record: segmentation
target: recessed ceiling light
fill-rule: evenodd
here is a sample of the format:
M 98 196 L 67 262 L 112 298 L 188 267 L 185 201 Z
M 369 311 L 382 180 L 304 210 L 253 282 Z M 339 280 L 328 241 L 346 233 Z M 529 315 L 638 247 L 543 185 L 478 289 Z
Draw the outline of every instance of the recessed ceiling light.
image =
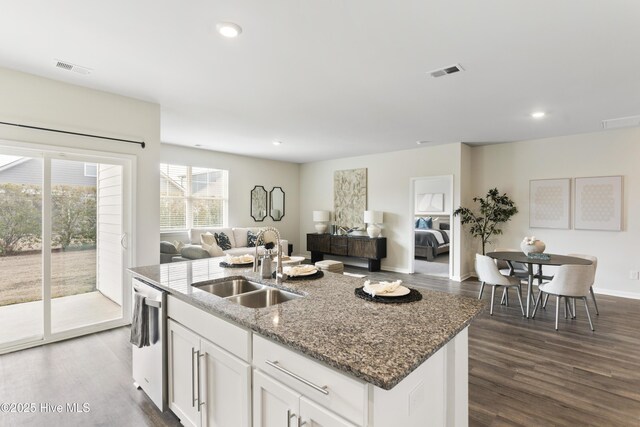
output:
M 545 112 L 541 111 L 536 111 L 538 112 L 533 112 L 531 115 L 532 118 L 539 119 L 545 117 Z
M 234 38 L 238 36 L 242 32 L 242 28 L 237 24 L 230 22 L 221 22 L 216 24 L 216 28 L 219 33 L 223 36 L 229 38 Z
M 423 140 L 416 141 L 416 144 L 419 145 L 427 144 L 431 142 L 431 141 L 424 140 Z
M 273 143 L 273 145 L 278 146 L 282 144 L 282 142 L 277 140 L 275 140 L 271 143 Z
M 202 144 L 195 144 L 194 147 L 202 147 Z

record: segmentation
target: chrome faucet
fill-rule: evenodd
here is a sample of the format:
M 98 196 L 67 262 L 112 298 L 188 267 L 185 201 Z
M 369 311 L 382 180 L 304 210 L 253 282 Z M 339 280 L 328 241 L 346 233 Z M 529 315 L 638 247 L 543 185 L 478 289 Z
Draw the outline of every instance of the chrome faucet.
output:
M 276 239 L 277 263 L 276 280 L 276 284 L 281 284 L 288 277 L 283 273 L 282 258 L 282 249 L 280 241 L 280 236 L 279 232 L 276 228 L 272 227 L 266 227 L 261 229 L 256 238 L 255 254 L 254 257 L 253 272 L 258 272 L 258 243 L 263 235 L 267 232 L 271 232 L 275 234 Z

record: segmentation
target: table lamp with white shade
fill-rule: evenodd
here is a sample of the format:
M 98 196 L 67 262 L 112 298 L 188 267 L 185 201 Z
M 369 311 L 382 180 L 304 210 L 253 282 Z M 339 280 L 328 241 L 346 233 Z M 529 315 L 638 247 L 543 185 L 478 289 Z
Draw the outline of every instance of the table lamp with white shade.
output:
M 316 222 L 315 227 L 318 234 L 326 233 L 327 229 L 327 224 L 330 220 L 330 211 L 313 211 L 313 221 Z
M 364 222 L 368 224 L 367 233 L 371 239 L 372 238 L 379 237 L 381 232 L 381 228 L 377 225 L 383 222 L 383 212 L 379 211 L 371 211 L 367 210 L 369 211 L 364 211 Z

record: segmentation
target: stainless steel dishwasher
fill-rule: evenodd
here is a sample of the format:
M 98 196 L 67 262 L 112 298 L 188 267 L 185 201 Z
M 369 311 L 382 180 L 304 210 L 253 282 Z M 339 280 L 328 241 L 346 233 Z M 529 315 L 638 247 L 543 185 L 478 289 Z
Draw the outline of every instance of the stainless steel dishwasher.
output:
M 159 289 L 136 278 L 132 278 L 132 301 L 135 301 L 135 293 L 142 294 L 145 298 L 145 303 L 148 307 L 149 341 L 151 345 L 140 348 L 132 344 L 132 374 L 135 386 L 143 390 L 162 412 L 167 408 L 167 374 L 166 351 L 166 292 Z

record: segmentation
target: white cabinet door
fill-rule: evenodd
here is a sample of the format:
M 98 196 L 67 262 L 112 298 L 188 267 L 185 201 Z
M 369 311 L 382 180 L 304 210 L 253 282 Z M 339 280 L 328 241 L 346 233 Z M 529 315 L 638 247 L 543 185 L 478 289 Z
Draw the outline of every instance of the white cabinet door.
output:
M 325 408 L 304 397 L 300 397 L 300 408 L 301 426 L 308 427 L 356 427 L 355 425 L 345 420 L 341 417 Z
M 298 412 L 300 395 L 282 384 L 257 370 L 254 370 L 253 381 L 253 427 L 297 427 L 299 411 Z
M 224 427 L 235 426 L 249 427 L 251 418 L 251 366 L 238 358 L 228 353 L 217 346 L 201 338 L 200 345 L 200 351 L 202 355 L 202 362 L 200 368 L 200 380 L 203 404 L 201 408 L 203 425 L 207 427 Z
M 197 335 L 173 321 L 168 319 L 168 340 L 167 344 L 168 358 L 168 395 L 169 407 L 180 419 L 182 424 L 186 426 L 200 426 L 200 414 L 198 410 L 197 395 L 197 382 L 196 378 L 197 356 L 200 345 L 200 339 Z

